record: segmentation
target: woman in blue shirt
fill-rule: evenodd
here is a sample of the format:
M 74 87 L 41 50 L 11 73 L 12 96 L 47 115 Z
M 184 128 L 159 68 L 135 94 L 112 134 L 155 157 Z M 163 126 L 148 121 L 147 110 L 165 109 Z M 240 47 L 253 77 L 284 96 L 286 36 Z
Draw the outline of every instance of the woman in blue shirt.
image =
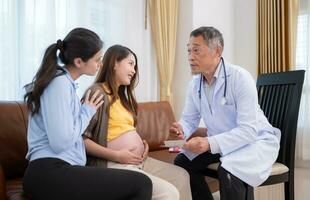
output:
M 96 111 L 103 103 L 103 97 L 96 92 L 91 96 L 89 90 L 81 105 L 81 103 L 76 93 L 77 86 L 75 80 L 84 74 L 89 75 L 95 75 L 102 62 L 102 48 L 103 44 L 98 35 L 91 31 L 83 28 L 76 28 L 69 33 L 63 41 L 59 40 L 47 48 L 40 67 L 32 82 L 25 87 L 27 91 L 25 98 L 30 114 L 28 128 L 28 152 L 26 157 L 30 162 L 24 176 L 23 187 L 26 195 L 33 200 L 66 200 L 70 199 L 79 200 L 91 199 L 96 200 L 103 199 L 151 199 L 152 191 L 151 180 L 141 173 L 124 170 L 108 169 L 89 167 L 85 167 L 86 160 L 85 149 L 82 135 Z M 59 66 L 59 62 L 63 63 L 64 67 Z

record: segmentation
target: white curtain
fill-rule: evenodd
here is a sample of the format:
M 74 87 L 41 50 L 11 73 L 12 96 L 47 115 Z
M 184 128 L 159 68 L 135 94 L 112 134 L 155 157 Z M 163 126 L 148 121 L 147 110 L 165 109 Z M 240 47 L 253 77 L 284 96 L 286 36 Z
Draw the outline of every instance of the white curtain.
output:
M 70 30 L 77 27 L 83 27 L 88 28 L 96 32 L 103 40 L 105 44 L 105 49 L 114 44 L 121 44 L 129 47 L 137 54 L 140 73 L 140 82 L 136 91 L 137 101 L 153 101 L 157 100 L 157 76 L 150 35 L 150 30 L 144 28 L 145 12 L 145 0 L 133 0 L 129 1 L 117 0 L 12 0 L 0 0 L 0 36 L 1 40 L 0 45 L 0 100 L 22 100 L 24 92 L 23 86 L 31 81 L 40 64 L 45 48 L 59 39 L 63 39 Z M 81 95 L 84 91 L 92 82 L 95 77 L 83 77 L 78 80 L 79 86 L 78 94 Z
M 300 11 L 298 19 L 297 36 L 296 61 L 296 69 L 302 69 L 306 70 L 306 75 L 304 83 L 299 115 L 297 132 L 296 155 L 296 165 L 302 167 L 310 167 L 310 102 L 310 41 L 310 0 L 300 0 Z

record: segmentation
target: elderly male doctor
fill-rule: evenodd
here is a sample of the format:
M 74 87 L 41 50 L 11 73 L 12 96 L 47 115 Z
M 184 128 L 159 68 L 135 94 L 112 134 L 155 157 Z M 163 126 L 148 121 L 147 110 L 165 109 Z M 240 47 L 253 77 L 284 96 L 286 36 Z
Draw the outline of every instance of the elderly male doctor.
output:
M 188 171 L 190 175 L 192 194 L 194 200 L 204 199 L 202 200 L 213 199 L 212 195 L 205 181 L 204 176 L 200 171 L 208 165 L 220 161 L 221 163 L 218 170 L 221 200 L 227 200 L 238 199 L 242 200 L 246 198 L 246 185 L 257 186 L 264 182 L 268 177 L 271 171 L 272 166 L 276 159 L 278 154 L 280 137 L 280 131 L 270 125 L 259 106 L 255 82 L 249 73 L 244 69 L 238 66 L 230 64 L 221 57 L 224 45 L 222 34 L 216 29 L 212 27 L 201 27 L 191 32 L 188 47 L 188 58 L 192 73 L 195 75 L 189 85 L 185 106 L 180 121 L 172 124 L 170 131 L 180 134 L 189 140 L 183 147 L 183 151 L 175 158 L 175 164 L 182 167 Z M 202 117 L 207 129 L 207 137 L 196 137 L 189 139 L 191 135 L 197 128 Z

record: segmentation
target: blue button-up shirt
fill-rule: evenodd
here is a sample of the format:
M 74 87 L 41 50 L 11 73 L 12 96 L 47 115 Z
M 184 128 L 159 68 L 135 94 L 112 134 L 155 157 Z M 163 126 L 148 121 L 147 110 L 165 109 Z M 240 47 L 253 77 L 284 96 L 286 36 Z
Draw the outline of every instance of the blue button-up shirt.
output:
M 80 101 L 76 93 L 77 86 L 67 69 L 65 74 L 55 77 L 44 91 L 40 98 L 40 109 L 38 113 L 29 117 L 28 132 L 27 138 L 28 142 L 28 152 L 26 158 L 32 161 L 36 159 L 50 157 L 61 159 L 73 165 L 85 165 L 86 161 L 86 157 L 85 148 L 82 136 L 91 118 L 95 114 L 96 110 L 85 104 L 81 105 Z

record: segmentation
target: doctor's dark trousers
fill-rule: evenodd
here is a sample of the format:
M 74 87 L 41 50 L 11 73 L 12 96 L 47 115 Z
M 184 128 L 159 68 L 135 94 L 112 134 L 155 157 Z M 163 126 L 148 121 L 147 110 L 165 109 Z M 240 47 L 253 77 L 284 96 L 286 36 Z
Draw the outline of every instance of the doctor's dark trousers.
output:
M 219 162 L 220 154 L 212 154 L 208 152 L 204 152 L 206 153 L 201 154 L 191 161 L 183 154 L 178 154 L 174 161 L 175 164 L 187 170 L 190 176 L 190 181 L 193 200 L 213 200 L 212 194 L 205 180 L 205 175 L 203 171 L 205 170 L 207 165 Z M 246 190 L 247 184 L 224 169 L 220 165 L 218 169 L 218 177 L 220 185 L 220 200 L 246 200 Z

